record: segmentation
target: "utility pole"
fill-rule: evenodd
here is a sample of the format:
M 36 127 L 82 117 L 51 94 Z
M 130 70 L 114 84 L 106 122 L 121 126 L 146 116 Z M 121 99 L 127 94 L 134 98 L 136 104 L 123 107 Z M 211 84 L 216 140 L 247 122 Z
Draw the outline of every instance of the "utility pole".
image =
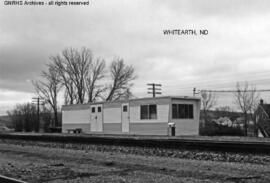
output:
M 33 97 L 32 100 L 32 104 L 36 104 L 37 106 L 37 129 L 34 129 L 38 132 L 39 131 L 40 121 L 40 105 L 44 105 L 45 104 L 45 100 L 43 98 L 37 97 Z
M 147 89 L 151 91 L 148 91 L 148 94 L 153 94 L 153 98 L 157 97 L 156 96 L 156 94 L 163 94 L 161 92 L 161 88 L 157 88 L 157 87 L 161 87 L 162 85 L 161 84 L 149 83 L 146 85 L 151 86 L 153 87 Z
M 194 86 L 193 91 L 193 95 L 195 98 L 195 95 L 201 93 L 201 91 L 197 91 L 196 93 L 196 88 Z

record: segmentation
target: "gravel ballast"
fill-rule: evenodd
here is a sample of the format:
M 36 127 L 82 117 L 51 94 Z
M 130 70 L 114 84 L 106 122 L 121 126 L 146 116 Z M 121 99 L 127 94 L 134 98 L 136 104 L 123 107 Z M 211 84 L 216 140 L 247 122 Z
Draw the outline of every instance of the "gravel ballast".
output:
M 0 142 L 0 174 L 23 180 L 30 182 L 72 182 L 164 182 L 265 182 L 270 182 L 270 156 L 248 153 L 233 153 L 177 149 L 170 149 L 115 146 L 105 145 L 97 145 L 66 143 L 8 140 L 2 139 Z

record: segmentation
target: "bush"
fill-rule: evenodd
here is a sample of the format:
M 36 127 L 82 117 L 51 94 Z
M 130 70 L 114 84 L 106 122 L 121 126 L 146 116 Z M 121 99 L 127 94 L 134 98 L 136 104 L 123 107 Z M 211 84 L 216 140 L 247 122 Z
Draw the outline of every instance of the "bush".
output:
M 39 119 L 39 123 L 38 120 L 37 111 L 36 106 L 31 104 L 32 103 L 27 103 L 23 104 L 19 104 L 15 106 L 13 110 L 7 111 L 8 114 L 12 122 L 16 132 L 20 132 L 24 131 L 27 132 L 31 132 L 33 131 L 38 132 L 42 129 L 42 132 L 51 132 L 50 126 L 55 127 L 61 128 L 61 113 L 58 114 L 58 124 L 54 124 L 54 118 L 51 110 L 50 110 L 45 107 L 44 106 L 41 110 L 40 108 Z
M 214 122 L 206 122 L 204 126 L 200 126 L 200 135 L 205 136 L 244 136 L 244 131 L 239 127 L 233 127 L 225 126 L 217 124 Z
M 12 121 L 14 125 L 15 129 L 15 131 L 24 131 L 29 132 L 34 131 L 38 131 L 39 127 L 39 125 L 37 122 L 37 111 L 35 107 L 35 106 L 30 103 L 27 103 L 23 104 L 19 104 L 12 110 L 7 112 Z

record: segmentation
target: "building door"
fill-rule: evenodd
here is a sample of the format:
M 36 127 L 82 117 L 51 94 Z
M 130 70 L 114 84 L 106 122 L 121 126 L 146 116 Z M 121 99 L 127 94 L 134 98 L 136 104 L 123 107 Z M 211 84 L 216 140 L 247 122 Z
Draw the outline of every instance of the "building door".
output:
M 102 105 L 91 105 L 91 114 L 90 118 L 91 130 L 93 132 L 102 132 L 103 130 L 103 112 Z
M 129 105 L 128 103 L 124 103 L 123 102 L 121 111 L 121 116 L 122 120 L 121 118 L 122 124 L 122 132 L 129 132 L 129 124 L 130 120 L 129 113 Z

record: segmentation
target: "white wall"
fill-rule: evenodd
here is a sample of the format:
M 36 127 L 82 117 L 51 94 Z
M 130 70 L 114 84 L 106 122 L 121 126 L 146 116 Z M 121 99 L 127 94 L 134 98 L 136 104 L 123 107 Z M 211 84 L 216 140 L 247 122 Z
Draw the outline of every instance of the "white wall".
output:
M 140 105 L 138 106 L 131 106 L 130 109 L 130 123 L 161 123 L 168 122 L 169 116 L 169 105 L 167 104 L 165 105 L 157 105 L 157 119 L 147 119 L 141 120 L 140 117 Z
M 86 110 L 74 110 L 62 111 L 63 122 L 61 123 L 66 124 L 77 124 L 75 123 L 79 124 L 86 123 L 90 124 L 90 110 L 88 109 Z
M 107 123 L 121 123 L 121 106 L 118 108 L 105 108 L 104 107 L 103 112 L 104 118 L 103 116 L 104 121 L 102 122 Z
M 198 135 L 199 133 L 199 123 L 200 105 L 200 101 L 198 100 L 189 100 L 173 99 L 172 102 L 174 104 L 193 104 L 193 114 L 194 118 L 192 119 L 172 119 L 172 112 L 170 112 L 171 119 L 169 120 L 175 123 L 176 131 L 176 135 Z

